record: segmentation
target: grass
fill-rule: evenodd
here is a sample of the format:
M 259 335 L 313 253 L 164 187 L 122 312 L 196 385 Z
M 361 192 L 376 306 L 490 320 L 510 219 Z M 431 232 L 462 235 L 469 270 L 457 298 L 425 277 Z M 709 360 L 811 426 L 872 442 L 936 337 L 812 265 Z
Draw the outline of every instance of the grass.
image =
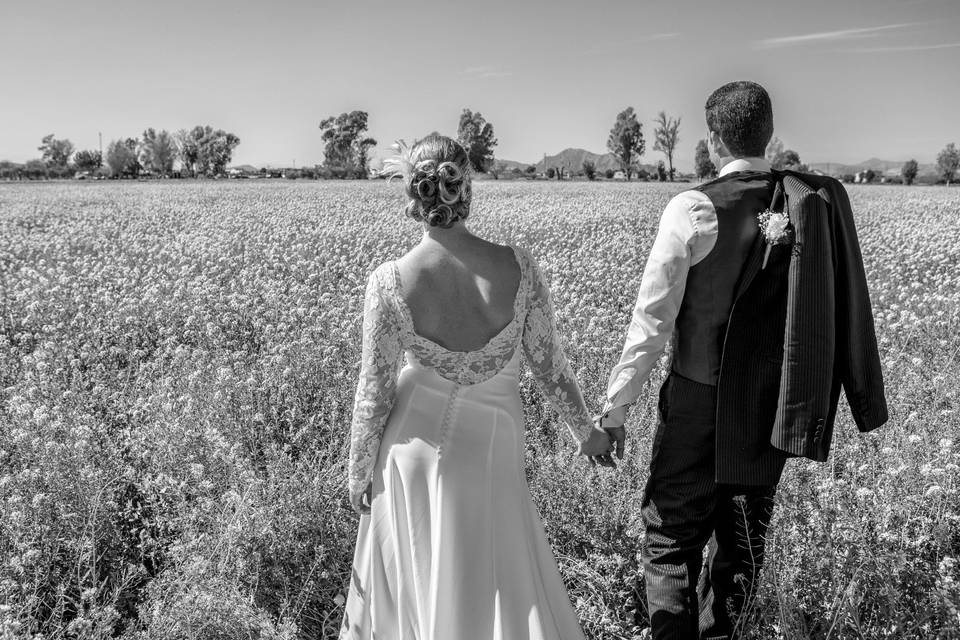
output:
M 419 230 L 401 215 L 396 185 L 344 183 L 61 184 L 0 186 L 0 638 L 336 638 L 357 524 L 345 498 L 345 455 L 359 350 L 361 297 L 368 272 L 416 243 Z M 864 251 L 891 411 L 891 423 L 874 433 L 859 435 L 842 400 L 833 455 L 827 464 L 791 462 L 779 489 L 761 587 L 752 608 L 756 638 L 960 638 L 960 448 L 960 268 L 960 247 L 948 230 L 960 203 L 956 189 L 851 187 L 850 191 Z M 529 247 L 549 276 L 568 353 L 594 408 L 617 356 L 660 210 L 683 185 L 510 183 L 478 184 L 471 224 L 486 237 Z M 572 444 L 528 378 L 521 387 L 527 417 L 527 476 L 570 593 L 590 638 L 637 638 L 646 614 L 638 554 L 644 530 L 638 513 L 663 366 L 630 416 L 629 457 L 615 473 L 592 470 L 572 453 Z

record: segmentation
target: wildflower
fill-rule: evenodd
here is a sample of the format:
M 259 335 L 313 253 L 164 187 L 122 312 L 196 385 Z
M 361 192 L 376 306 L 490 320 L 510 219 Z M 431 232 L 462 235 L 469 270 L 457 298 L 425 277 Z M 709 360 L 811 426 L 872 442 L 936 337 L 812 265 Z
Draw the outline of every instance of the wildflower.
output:
M 934 499 L 943 496 L 944 492 L 942 488 L 938 485 L 932 485 L 924 492 L 924 497 Z

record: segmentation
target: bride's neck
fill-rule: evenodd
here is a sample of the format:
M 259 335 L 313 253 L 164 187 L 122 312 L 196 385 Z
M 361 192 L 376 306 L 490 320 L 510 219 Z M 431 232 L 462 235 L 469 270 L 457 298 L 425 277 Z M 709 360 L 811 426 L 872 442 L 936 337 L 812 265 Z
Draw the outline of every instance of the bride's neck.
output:
M 449 228 L 432 227 L 426 226 L 424 232 L 422 242 L 432 242 L 449 247 L 458 245 L 474 237 L 463 221 L 457 221 L 454 225 Z

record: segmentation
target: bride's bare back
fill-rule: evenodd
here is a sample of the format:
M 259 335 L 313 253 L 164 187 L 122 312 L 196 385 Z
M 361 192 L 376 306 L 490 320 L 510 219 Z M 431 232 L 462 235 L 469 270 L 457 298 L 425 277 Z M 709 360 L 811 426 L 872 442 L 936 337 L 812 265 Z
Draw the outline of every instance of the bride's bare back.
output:
M 509 247 L 489 242 L 467 233 L 459 233 L 455 241 L 442 243 L 428 237 L 397 261 L 404 299 L 410 310 L 416 333 L 450 351 L 472 351 L 480 349 L 513 321 L 514 305 L 521 275 L 513 250 Z

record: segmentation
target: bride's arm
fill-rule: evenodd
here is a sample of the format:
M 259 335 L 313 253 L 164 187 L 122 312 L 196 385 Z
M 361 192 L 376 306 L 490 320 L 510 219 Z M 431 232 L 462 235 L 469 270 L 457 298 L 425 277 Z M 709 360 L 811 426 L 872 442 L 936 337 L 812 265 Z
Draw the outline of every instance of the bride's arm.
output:
M 393 313 L 390 301 L 380 280 L 381 274 L 379 270 L 372 273 L 368 281 L 365 295 L 362 332 L 362 358 L 352 417 L 348 480 L 350 500 L 355 510 L 362 513 L 369 512 L 369 505 L 363 502 L 367 495 L 384 428 L 395 401 L 397 378 L 397 367 L 401 352 L 399 328 Z
M 522 342 L 528 362 L 541 388 L 560 415 L 574 438 L 581 444 L 589 439 L 594 428 L 593 421 L 585 404 L 579 385 L 563 350 L 556 326 L 556 320 L 549 288 L 536 262 L 528 255 L 531 282 Z

